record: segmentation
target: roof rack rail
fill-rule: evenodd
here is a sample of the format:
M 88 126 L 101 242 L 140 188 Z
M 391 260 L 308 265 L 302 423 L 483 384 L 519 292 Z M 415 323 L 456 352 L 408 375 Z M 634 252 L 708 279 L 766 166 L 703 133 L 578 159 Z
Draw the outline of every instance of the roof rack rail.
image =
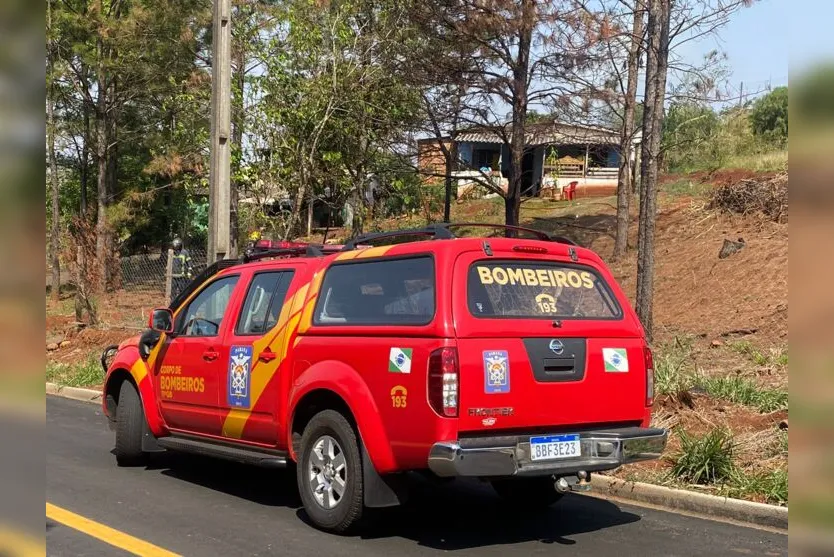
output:
M 475 227 L 479 227 L 501 229 L 508 231 L 524 232 L 532 235 L 540 240 L 561 243 L 569 245 L 577 245 L 575 242 L 563 236 L 553 236 L 543 231 L 537 230 L 532 228 L 519 226 L 493 223 L 471 222 L 465 222 L 461 223 L 437 223 L 430 226 L 435 226 L 444 227 L 448 229 L 454 228 Z
M 246 263 L 272 257 L 298 257 L 302 256 L 307 257 L 320 257 L 328 253 L 337 253 L 341 248 L 334 248 L 330 246 L 322 246 L 311 244 L 303 247 L 280 248 L 274 249 L 249 250 L 241 257 L 241 262 Z
M 506 231 L 523 232 L 530 234 L 543 241 L 551 241 L 552 239 L 550 235 L 544 232 L 530 228 L 512 225 L 477 222 L 447 223 L 437 223 L 432 226 L 443 227 L 447 229 L 455 228 L 474 227 L 478 227 L 498 229 L 502 229 Z
M 378 240 L 392 238 L 407 236 L 416 236 L 429 237 L 432 239 L 450 239 L 454 238 L 453 234 L 447 228 L 434 225 L 429 225 L 423 228 L 407 229 L 387 232 L 371 233 L 358 236 L 346 242 L 342 250 L 345 251 L 350 251 L 363 244 L 370 244 Z
M 459 223 L 438 222 L 430 224 L 422 228 L 406 229 L 384 232 L 364 234 L 350 240 L 344 244 L 341 251 L 351 251 L 364 244 L 371 244 L 379 240 L 401 237 L 414 236 L 423 239 L 429 238 L 433 240 L 444 239 L 453 239 L 457 237 L 451 230 L 455 228 L 478 227 L 489 228 L 515 232 L 521 232 L 532 235 L 539 240 L 560 243 L 568 245 L 577 245 L 574 241 L 562 236 L 552 236 L 545 232 L 527 227 L 501 224 L 476 222 L 471 223 L 467 222 Z

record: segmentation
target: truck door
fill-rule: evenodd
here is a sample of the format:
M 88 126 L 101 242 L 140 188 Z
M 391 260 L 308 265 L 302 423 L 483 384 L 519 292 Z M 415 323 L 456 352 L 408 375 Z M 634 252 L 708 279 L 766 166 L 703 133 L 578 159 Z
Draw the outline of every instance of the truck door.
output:
M 283 384 L 289 381 L 289 363 L 286 359 L 287 347 L 303 303 L 299 296 L 294 296 L 302 279 L 305 263 L 295 262 L 278 263 L 254 274 L 249 284 L 239 312 L 234 313 L 235 322 L 229 324 L 224 343 L 230 349 L 220 373 L 220 391 L 221 435 L 226 437 L 275 447 L 283 425 Z
M 226 310 L 237 304 L 239 275 L 225 275 L 214 280 L 202 288 L 185 307 L 178 311 L 175 321 L 175 333 L 169 336 L 161 351 L 161 358 L 154 371 L 154 386 L 162 415 L 168 427 L 173 430 L 206 435 L 218 435 L 220 431 L 220 420 L 218 412 L 218 399 L 222 386 L 219 381 L 228 359 L 228 346 L 223 343 L 224 330 L 230 320 Z

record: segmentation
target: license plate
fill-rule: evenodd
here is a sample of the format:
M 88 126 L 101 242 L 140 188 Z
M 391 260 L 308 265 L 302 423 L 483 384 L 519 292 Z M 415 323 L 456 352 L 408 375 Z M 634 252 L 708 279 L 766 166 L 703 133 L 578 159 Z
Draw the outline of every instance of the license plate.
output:
M 573 458 L 581 456 L 580 443 L 580 438 L 579 434 L 530 437 L 530 453 L 532 461 Z

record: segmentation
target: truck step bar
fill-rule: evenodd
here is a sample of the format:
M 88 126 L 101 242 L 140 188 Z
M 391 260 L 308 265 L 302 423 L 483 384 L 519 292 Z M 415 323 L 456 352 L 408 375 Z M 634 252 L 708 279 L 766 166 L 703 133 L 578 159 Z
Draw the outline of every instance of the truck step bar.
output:
M 285 468 L 287 464 L 287 453 L 263 451 L 255 448 L 246 448 L 234 447 L 217 442 L 176 435 L 157 439 L 157 443 L 162 447 L 169 450 L 185 452 L 269 468 Z

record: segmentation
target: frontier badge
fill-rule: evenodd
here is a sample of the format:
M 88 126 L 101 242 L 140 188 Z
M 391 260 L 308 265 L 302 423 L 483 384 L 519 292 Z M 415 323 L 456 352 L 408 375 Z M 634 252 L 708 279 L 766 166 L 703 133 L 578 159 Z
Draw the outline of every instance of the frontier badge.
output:
M 492 350 L 494 351 L 484 351 L 483 354 L 485 381 L 485 392 L 489 394 L 504 393 L 510 392 L 510 369 L 508 353 L 507 351 Z
M 228 404 L 233 407 L 246 408 L 250 408 L 251 365 L 253 352 L 251 346 L 232 346 L 230 352 L 230 358 L 228 376 Z

